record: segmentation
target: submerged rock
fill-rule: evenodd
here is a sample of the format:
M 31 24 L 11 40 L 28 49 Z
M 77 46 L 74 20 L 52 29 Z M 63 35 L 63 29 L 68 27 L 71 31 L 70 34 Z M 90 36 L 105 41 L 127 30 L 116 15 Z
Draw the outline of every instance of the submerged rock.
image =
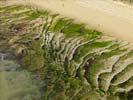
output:
M 21 66 L 14 61 L 5 60 L 1 61 L 0 62 L 0 100 L 40 100 L 41 96 L 40 87 L 41 81 L 35 78 L 33 80 L 33 77 L 31 73 L 25 70 L 19 70 L 17 69 Z

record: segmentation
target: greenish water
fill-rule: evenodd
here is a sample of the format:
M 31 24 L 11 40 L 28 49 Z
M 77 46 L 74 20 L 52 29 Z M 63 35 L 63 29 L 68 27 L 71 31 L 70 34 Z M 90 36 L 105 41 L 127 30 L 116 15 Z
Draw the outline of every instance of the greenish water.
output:
M 40 100 L 41 96 L 39 80 L 35 79 L 35 77 L 29 72 L 25 70 L 20 69 L 20 65 L 18 64 L 14 61 L 8 60 L 4 60 L 2 56 L 0 62 L 0 100 Z

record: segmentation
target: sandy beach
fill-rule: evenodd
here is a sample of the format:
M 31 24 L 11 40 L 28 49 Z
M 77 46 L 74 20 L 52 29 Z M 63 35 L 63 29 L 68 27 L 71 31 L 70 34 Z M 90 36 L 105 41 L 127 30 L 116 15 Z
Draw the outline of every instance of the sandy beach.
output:
M 13 0 L 8 3 L 20 3 L 29 5 L 33 5 L 42 9 L 47 9 L 55 13 L 58 13 L 69 18 L 71 18 L 75 19 L 75 21 L 84 23 L 88 26 L 87 27 L 95 29 L 102 32 L 106 35 L 112 36 L 118 38 L 116 39 L 125 40 L 131 42 L 133 42 L 133 6 L 132 6 L 118 2 L 115 2 L 111 0 Z

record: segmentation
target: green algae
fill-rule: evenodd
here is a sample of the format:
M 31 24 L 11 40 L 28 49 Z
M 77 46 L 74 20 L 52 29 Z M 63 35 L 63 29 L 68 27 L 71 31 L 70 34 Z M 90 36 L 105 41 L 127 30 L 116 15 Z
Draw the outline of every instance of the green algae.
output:
M 3 22 L 5 25 L 0 25 L 8 31 L 1 31 L 9 34 L 4 34 L 6 37 L 9 36 L 5 43 L 6 44 L 11 44 L 7 47 L 10 47 L 14 49 L 16 56 L 17 56 L 22 67 L 28 70 L 38 72 L 41 76 L 44 81 L 43 94 L 43 100 L 99 100 L 97 99 L 104 100 L 108 100 L 110 99 L 115 100 L 115 95 L 111 94 L 115 89 L 109 90 L 109 95 L 108 93 L 104 93 L 100 87 L 95 90 L 93 83 L 89 82 L 87 77 L 89 77 L 95 73 L 95 71 L 88 74 L 89 67 L 93 67 L 96 71 L 100 66 L 102 69 L 104 62 L 97 62 L 101 60 L 99 59 L 104 59 L 109 58 L 113 55 L 117 55 L 122 52 L 126 52 L 126 49 L 116 49 L 120 45 L 115 41 L 104 41 L 99 42 L 95 41 L 100 39 L 103 35 L 102 33 L 97 31 L 86 28 L 84 24 L 75 23 L 73 20 L 66 18 L 61 17 L 57 14 L 51 14 L 49 11 L 45 10 L 34 9 L 30 7 L 22 6 L 12 6 L 2 7 L 0 9 L 0 13 L 3 17 L 5 12 L 9 12 L 9 17 L 4 18 L 2 17 Z M 65 42 L 69 39 L 73 40 L 80 37 L 82 37 L 84 41 L 80 42 L 85 42 L 89 40 L 94 40 L 84 44 L 80 46 L 77 50 L 73 51 L 72 46 L 74 48 L 79 45 L 72 45 L 71 41 L 65 44 L 64 41 Z M 17 13 L 17 16 L 13 13 L 26 8 L 28 11 Z M 61 40 L 54 37 L 59 35 L 62 33 L 64 38 Z M 9 21 L 16 17 L 20 17 L 25 17 L 18 20 Z M 85 56 L 81 62 L 80 66 L 77 65 L 79 61 L 85 54 Z M 70 61 L 69 58 L 68 52 L 74 56 Z M 90 52 L 94 50 L 100 48 L 101 51 Z M 130 56 L 126 56 L 122 59 L 126 59 L 129 57 L 132 57 L 132 53 Z M 61 42 L 65 45 L 65 49 L 62 48 Z M 52 38 L 50 33 L 55 34 Z M 110 52 L 104 54 L 104 52 L 108 52 L 106 51 L 110 50 Z M 91 63 L 86 67 L 86 63 Z M 6 24 L 3 20 L 7 20 Z M 9 26 L 13 26 L 10 30 Z M 5 45 L 1 45 L 2 49 Z M 26 28 L 19 29 L 25 26 Z M 0 43 L 3 44 L 3 39 Z M 86 53 L 91 52 L 90 55 Z M 119 100 L 119 96 L 116 96 L 118 99 Z M 11 34 L 15 32 L 17 34 Z M 13 17 L 10 17 L 10 13 L 11 15 Z M 23 25 L 21 27 L 20 23 Z M 15 26 L 20 26 L 19 28 Z M 12 28 L 12 33 L 10 32 Z M 35 24 L 39 23 L 39 25 Z M 59 50 L 63 49 L 63 51 Z M 115 48 L 115 50 L 112 49 Z M 30 90 L 33 91 L 35 90 Z

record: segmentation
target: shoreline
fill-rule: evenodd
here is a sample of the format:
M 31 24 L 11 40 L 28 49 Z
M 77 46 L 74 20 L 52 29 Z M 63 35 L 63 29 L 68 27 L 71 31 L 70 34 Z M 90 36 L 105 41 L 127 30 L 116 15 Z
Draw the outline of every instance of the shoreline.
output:
M 96 0 L 89 2 L 86 0 L 72 0 L 74 1 L 68 0 L 64 1 L 58 0 L 55 1 L 51 0 L 44 0 L 46 1 L 40 0 L 37 1 L 33 0 L 29 0 L 31 1 L 25 0 L 19 0 L 17 1 L 15 0 L 8 3 L 13 3 L 31 5 L 35 6 L 41 9 L 47 9 L 54 13 L 58 13 L 69 18 L 71 18 L 75 20 L 76 22 L 80 23 L 84 23 L 88 26 L 86 27 L 97 30 L 103 32 L 104 34 L 105 35 L 117 38 L 117 39 L 124 40 L 128 41 L 132 43 L 133 41 L 133 20 L 131 20 L 133 13 L 129 10 L 133 11 L 133 7 L 129 6 L 129 8 L 127 7 L 127 3 L 126 5 L 117 3 L 113 1 L 106 1 L 102 0 L 102 3 L 101 1 L 97 3 L 97 1 Z M 108 12 L 111 10 L 105 7 L 106 4 L 109 5 L 115 9 L 115 10 L 117 9 L 120 11 L 123 9 L 123 12 L 116 14 L 114 13 L 116 12 Z M 98 6 L 100 2 L 100 6 L 105 6 L 104 8 L 100 9 L 98 9 Z M 85 1 L 88 2 L 89 7 L 83 4 Z M 84 2 L 80 4 L 76 3 L 80 1 Z M 130 12 L 130 16 L 129 17 L 128 12 Z M 89 4 L 95 4 L 90 6 Z M 125 12 L 126 14 L 123 13 Z M 118 8 L 117 7 L 118 5 Z

